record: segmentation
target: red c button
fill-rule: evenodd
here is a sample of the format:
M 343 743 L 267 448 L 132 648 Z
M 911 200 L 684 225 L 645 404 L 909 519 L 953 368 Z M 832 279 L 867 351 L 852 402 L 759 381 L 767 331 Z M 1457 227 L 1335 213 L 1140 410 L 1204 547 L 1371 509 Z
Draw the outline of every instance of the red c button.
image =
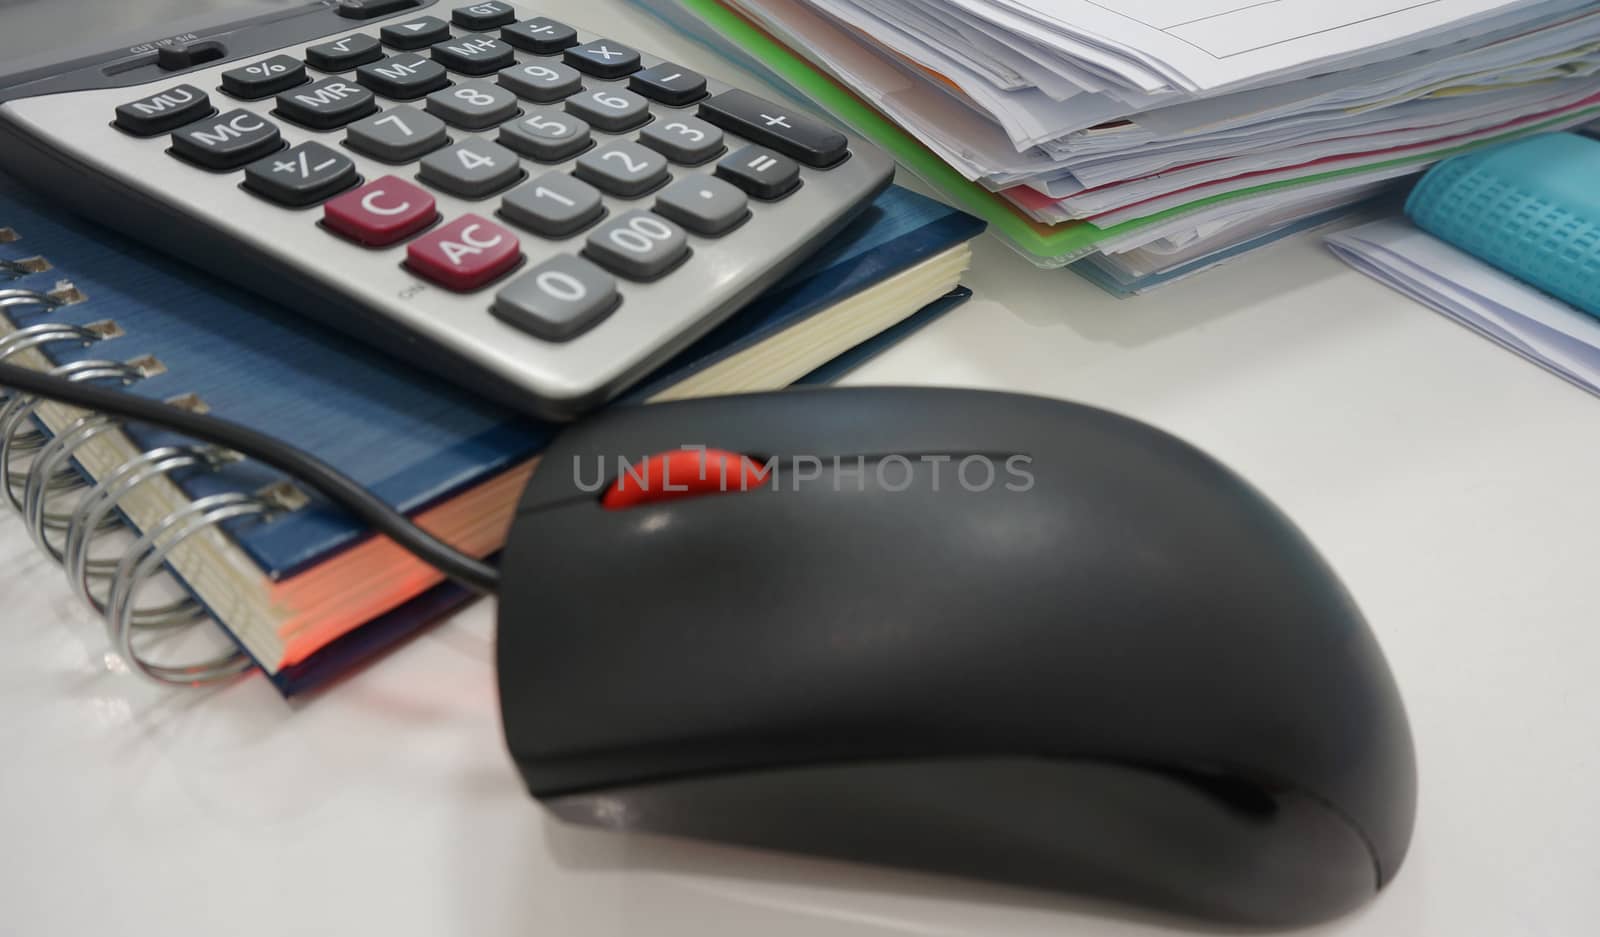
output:
M 657 454 L 627 468 L 602 497 L 602 505 L 608 509 L 623 509 L 699 495 L 748 491 L 760 487 L 769 475 L 763 466 L 746 456 L 728 451 L 711 449 L 686 449 Z
M 324 223 L 330 228 L 360 243 L 371 246 L 384 246 L 400 240 L 431 224 L 437 216 L 434 198 L 424 190 L 394 175 L 386 175 L 331 200 L 324 204 Z

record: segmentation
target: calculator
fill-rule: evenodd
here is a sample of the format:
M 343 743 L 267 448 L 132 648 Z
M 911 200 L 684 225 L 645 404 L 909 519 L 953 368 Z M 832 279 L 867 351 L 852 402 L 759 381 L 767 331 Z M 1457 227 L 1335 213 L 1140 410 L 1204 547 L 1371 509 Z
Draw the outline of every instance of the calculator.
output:
M 0 78 L 0 165 L 87 215 L 461 384 L 536 416 L 568 420 L 612 398 L 713 327 L 827 240 L 890 182 L 894 163 L 879 150 L 802 112 L 511 1 L 452 4 L 447 0 L 320 0 L 231 21 L 153 29 L 148 41 Z

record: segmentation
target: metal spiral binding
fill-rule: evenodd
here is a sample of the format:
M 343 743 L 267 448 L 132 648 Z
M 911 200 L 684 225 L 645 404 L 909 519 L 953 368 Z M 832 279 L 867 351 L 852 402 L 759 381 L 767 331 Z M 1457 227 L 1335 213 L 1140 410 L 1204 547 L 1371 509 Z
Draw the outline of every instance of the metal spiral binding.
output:
M 28 473 L 17 474 L 12 467 L 13 455 L 19 451 L 17 436 L 29 426 L 29 420 L 42 401 L 27 395 L 17 395 L 7 401 L 0 411 L 0 473 L 6 481 L 0 487 L 9 501 L 19 513 L 24 511 L 24 504 L 16 489 L 27 483 Z M 114 378 L 130 384 L 144 376 L 138 369 L 126 363 L 103 360 L 83 360 L 56 367 L 49 373 L 75 381 Z M 87 483 L 73 473 L 71 480 L 61 482 L 58 490 L 86 487 Z M 22 478 L 20 484 L 13 480 L 18 477 Z
M 59 562 L 63 555 L 50 540 L 48 533 L 52 530 L 65 530 L 71 516 L 64 512 L 51 512 L 46 509 L 51 493 L 62 489 L 50 481 L 64 471 L 70 471 L 69 462 L 81 447 L 95 438 L 121 426 L 121 422 L 100 414 L 90 414 L 82 417 L 52 438 L 35 457 L 29 468 L 23 491 L 23 521 L 31 536 L 40 549 Z
M 0 310 L 27 305 L 37 305 L 47 310 L 68 304 L 71 300 L 58 291 L 44 292 L 30 289 L 14 288 L 0 289 Z
M 210 471 L 237 459 L 237 455 L 214 445 L 160 446 L 129 460 L 104 477 L 81 499 L 68 523 L 63 556 L 68 580 L 77 595 L 103 617 L 108 613 L 109 592 L 103 597 L 95 592 L 90 580 L 108 578 L 115 573 L 119 560 L 91 560 L 93 543 L 126 496 L 141 485 L 156 477 L 191 468 Z M 130 613 L 130 627 L 155 629 L 190 624 L 203 617 L 203 608 L 192 599 L 184 599 L 153 608 L 137 609 Z
M 77 342 L 84 348 L 108 337 L 105 331 L 86 326 L 67 325 L 56 323 L 40 323 L 22 329 L 0 338 L 0 363 L 27 350 L 59 342 Z M 46 436 L 42 431 L 30 429 L 17 435 L 13 443 L 19 451 L 30 451 L 42 446 Z M 7 475 L 7 482 L 12 485 L 21 484 L 22 478 Z M 10 398 L 9 391 L 0 390 L 0 402 Z
M 146 531 L 122 557 L 113 576 L 106 616 L 108 632 L 116 652 L 130 665 L 149 678 L 166 684 L 196 687 L 212 685 L 224 682 L 252 667 L 252 660 L 241 651 L 235 650 L 201 662 L 185 665 L 158 664 L 140 656 L 134 645 L 134 604 L 139 590 L 163 565 L 174 549 L 194 535 L 232 518 L 269 515 L 277 508 L 261 497 L 234 492 L 201 498 L 173 512 Z

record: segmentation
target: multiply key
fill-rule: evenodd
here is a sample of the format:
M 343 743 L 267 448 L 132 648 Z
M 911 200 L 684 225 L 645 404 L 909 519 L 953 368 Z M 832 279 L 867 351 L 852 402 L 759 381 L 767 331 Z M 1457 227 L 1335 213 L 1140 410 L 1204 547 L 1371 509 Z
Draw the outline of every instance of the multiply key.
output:
M 582 45 L 566 49 L 563 54 L 565 62 L 577 69 L 599 78 L 616 78 L 625 76 L 639 69 L 641 60 L 638 52 L 612 40 L 598 39 Z
M 700 104 L 698 115 L 710 123 L 761 144 L 813 167 L 824 168 L 837 164 L 848 155 L 848 142 L 844 135 L 815 121 L 741 90 L 728 90 Z

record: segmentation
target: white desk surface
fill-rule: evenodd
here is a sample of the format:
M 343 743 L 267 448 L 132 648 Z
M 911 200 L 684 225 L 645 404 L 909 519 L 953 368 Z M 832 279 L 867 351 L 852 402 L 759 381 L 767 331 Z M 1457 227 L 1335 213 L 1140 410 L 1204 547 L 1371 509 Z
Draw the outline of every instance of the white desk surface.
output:
M 1364 608 L 1399 678 L 1417 739 L 1421 774 L 1420 820 L 1410 858 L 1392 887 L 1354 915 L 1303 932 L 1330 937 L 1575 937 L 1600 932 L 1600 643 L 1593 531 L 1600 515 L 1600 402 L 1345 268 L 1304 237 L 1151 297 L 1118 302 L 1070 274 L 1035 271 L 993 239 L 982 242 L 968 282 L 977 298 L 854 375 L 851 382 L 936 384 L 1025 391 L 1086 402 L 1147 420 L 1211 451 L 1272 496 L 1322 549 Z M 291 709 L 258 677 L 209 695 L 162 691 L 105 668 L 103 635 L 9 516 L 0 522 L 0 917 L 4 934 L 448 935 L 866 937 L 898 935 L 1162 935 L 1210 932 L 1049 894 L 711 846 L 572 829 L 550 820 L 524 792 L 501 745 L 493 686 L 493 603 L 480 603 L 312 702 Z M 744 76 L 624 4 L 551 0 L 548 13 L 737 80 Z

